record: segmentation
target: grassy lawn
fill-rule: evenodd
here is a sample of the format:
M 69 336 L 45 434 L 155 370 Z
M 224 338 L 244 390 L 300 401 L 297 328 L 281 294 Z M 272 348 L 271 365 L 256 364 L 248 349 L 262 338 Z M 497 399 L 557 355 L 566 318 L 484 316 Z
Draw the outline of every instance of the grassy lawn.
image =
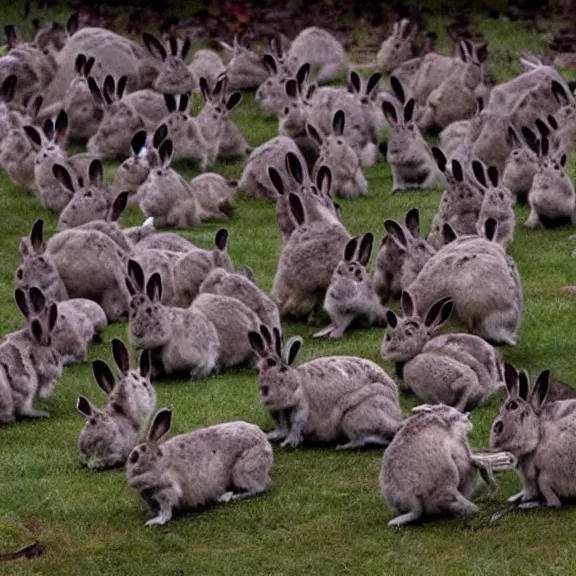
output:
M 37 539 L 46 547 L 43 558 L 0 565 L 0 574 L 163 575 L 235 574 L 246 575 L 363 574 L 409 575 L 560 574 L 575 573 L 576 549 L 571 530 L 576 527 L 576 509 L 509 514 L 492 526 L 488 519 L 520 485 L 514 472 L 501 475 L 499 493 L 492 495 L 480 489 L 476 499 L 482 511 L 475 517 L 398 530 L 386 527 L 394 513 L 386 507 L 377 487 L 382 451 L 338 453 L 330 449 L 275 450 L 274 488 L 263 497 L 186 515 L 161 528 L 144 528 L 148 516 L 139 495 L 127 487 L 123 471 L 92 473 L 80 467 L 76 442 L 83 422 L 75 410 L 76 397 L 83 393 L 100 406 L 106 400 L 92 377 L 91 363 L 67 367 L 53 397 L 38 404 L 53 415 L 46 421 L 23 421 L 0 428 L 0 554 L 13 551 Z M 527 232 L 522 226 L 528 209 L 517 208 L 517 231 L 511 251 L 518 264 L 525 294 L 524 316 L 517 348 L 503 350 L 505 359 L 535 374 L 547 366 L 557 378 L 576 383 L 576 355 L 574 351 L 574 295 L 563 292 L 563 286 L 576 283 L 576 267 L 570 253 L 576 242 L 567 238 L 576 231 L 568 228 L 543 232 Z M 269 430 L 272 422 L 258 401 L 255 371 L 235 371 L 196 382 L 176 381 L 157 385 L 158 405 L 173 408 L 173 434 L 233 419 L 245 419 Z M 44 218 L 47 235 L 55 232 L 57 218 L 41 208 L 37 200 L 16 187 L 0 172 L 0 325 L 1 335 L 24 326 L 13 300 L 13 274 L 18 262 L 18 238 L 27 234 L 36 218 Z M 260 285 L 269 291 L 281 248 L 272 205 L 237 197 L 238 212 L 228 224 L 231 255 L 236 266 L 250 264 Z M 426 230 L 436 209 L 441 192 L 391 194 L 391 173 L 384 163 L 365 172 L 370 183 L 370 198 L 342 202 L 344 222 L 353 235 L 371 231 L 380 238 L 385 217 L 402 218 L 407 210 L 417 205 Z M 490 73 L 501 81 L 520 71 L 518 52 L 542 49 L 548 37 L 525 32 L 523 25 L 488 20 L 477 23 L 491 43 Z M 360 355 L 378 361 L 382 329 L 354 331 L 335 344 L 308 339 L 318 326 L 285 323 L 285 338 L 298 333 L 305 338 L 301 361 L 332 354 Z M 233 116 L 253 147 L 276 135 L 276 122 L 262 120 L 249 94 Z M 502 394 L 474 413 L 472 441 L 476 448 L 487 447 L 489 428 L 502 399 Z M 116 324 L 105 332 L 103 342 L 90 348 L 90 361 L 101 358 L 111 363 L 111 339 L 126 338 L 126 324 Z M 200 246 L 210 246 L 219 224 L 209 223 L 183 233 Z M 213 169 L 235 179 L 241 175 L 242 163 L 218 163 Z M 127 226 L 143 221 L 137 209 L 132 207 L 121 222 Z M 416 403 L 413 397 L 401 399 L 405 414 Z M 195 174 L 188 166 L 178 166 L 187 179 Z M 7 24 L 21 12 L 2 12 Z M 110 182 L 116 165 L 109 163 L 105 173 Z M 442 37 L 441 50 L 448 51 L 449 43 Z M 569 169 L 574 177 L 576 165 L 572 157 Z M 439 20 L 430 27 L 444 32 Z

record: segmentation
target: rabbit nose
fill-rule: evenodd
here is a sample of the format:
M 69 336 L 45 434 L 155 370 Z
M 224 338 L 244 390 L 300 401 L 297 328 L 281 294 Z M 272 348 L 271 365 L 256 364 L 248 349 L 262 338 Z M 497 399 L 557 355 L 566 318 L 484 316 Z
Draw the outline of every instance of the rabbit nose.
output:
M 502 433 L 503 427 L 503 423 L 500 421 L 499 421 L 494 424 L 494 430 L 495 434 L 499 435 Z

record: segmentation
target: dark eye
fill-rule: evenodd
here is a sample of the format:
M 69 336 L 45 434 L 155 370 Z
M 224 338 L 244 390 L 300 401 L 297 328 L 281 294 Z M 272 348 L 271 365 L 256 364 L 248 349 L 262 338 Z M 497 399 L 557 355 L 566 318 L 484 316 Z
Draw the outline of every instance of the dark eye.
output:
M 336 141 L 338 145 L 343 145 L 343 140 L 341 139 L 337 139 Z
M 287 105 L 284 109 L 284 114 L 287 115 L 289 114 L 290 110 L 290 109 Z
M 139 457 L 139 453 L 135 451 L 130 455 L 130 463 L 134 464 L 135 463 L 138 461 Z
M 149 315 L 151 315 L 152 311 L 151 307 L 147 307 L 146 309 L 146 313 Z
M 396 43 L 395 45 L 394 43 L 394 48 L 398 49 L 402 46 L 401 45 L 400 43 Z
M 499 421 L 494 426 L 494 432 L 497 434 L 501 434 L 501 433 L 503 429 L 503 423 Z
M 361 279 L 362 277 L 362 272 L 359 268 L 357 271 L 356 269 L 355 276 L 357 279 Z
M 267 364 L 269 367 L 273 367 L 277 365 L 277 363 L 275 359 L 273 358 L 268 358 L 267 360 Z
M 41 256 L 38 260 L 40 264 L 43 264 L 41 265 L 45 264 L 45 259 L 42 257 Z
M 158 176 L 161 176 L 162 174 L 161 170 L 157 170 L 157 172 L 156 172 Z
M 21 269 L 20 268 L 17 272 L 17 277 L 20 281 L 23 277 L 23 273 Z
M 269 387 L 267 386 L 262 386 L 260 389 L 261 393 L 263 396 L 267 396 L 269 392 Z
M 390 341 L 391 340 L 391 336 L 390 333 L 386 333 L 385 338 L 386 341 Z
M 516 410 L 518 407 L 518 405 L 516 401 L 511 401 L 508 405 L 509 410 Z
M 348 269 L 349 272 L 353 272 L 354 271 L 354 267 L 353 266 L 349 266 Z

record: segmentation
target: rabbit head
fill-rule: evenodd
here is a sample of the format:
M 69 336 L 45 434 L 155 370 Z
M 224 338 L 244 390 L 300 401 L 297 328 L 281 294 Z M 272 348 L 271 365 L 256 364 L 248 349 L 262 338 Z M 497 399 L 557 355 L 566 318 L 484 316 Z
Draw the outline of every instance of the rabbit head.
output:
M 378 69 L 383 73 L 388 74 L 403 62 L 411 58 L 413 50 L 413 41 L 418 32 L 418 28 L 416 24 L 407 19 L 403 19 L 394 23 L 391 35 L 384 40 L 377 54 L 376 61 Z
M 234 89 L 249 88 L 256 88 L 268 78 L 268 71 L 262 62 L 262 58 L 259 54 L 240 44 L 236 35 L 232 46 L 224 42 L 220 42 L 221 46 L 233 55 L 227 65 L 227 73 L 230 83 L 230 87 Z
M 109 205 L 107 196 L 103 189 L 103 166 L 100 160 L 95 159 L 90 163 L 88 183 L 82 186 L 75 185 L 73 177 L 65 167 L 59 164 L 54 164 L 53 169 L 54 175 L 69 192 L 74 196 L 60 214 L 58 226 L 59 230 L 76 227 L 95 220 L 105 220 L 109 210 Z
M 491 427 L 490 438 L 490 449 L 495 450 L 507 450 L 517 457 L 528 454 L 535 449 L 539 441 L 539 418 L 538 414 L 546 399 L 549 381 L 549 371 L 544 372 L 539 376 L 531 394 L 529 390 L 529 379 L 525 372 L 519 372 L 509 364 L 505 364 L 505 379 L 507 391 L 507 397 Z
M 312 83 L 306 87 L 299 85 L 295 78 L 289 78 L 285 80 L 284 87 L 287 99 L 284 107 L 280 114 L 279 123 L 279 134 L 295 138 L 301 136 L 306 130 L 306 123 L 311 111 L 310 104 L 318 87 L 316 83 Z
M 409 292 L 404 291 L 401 296 L 402 317 L 400 318 L 390 309 L 386 314 L 388 326 L 383 339 L 381 349 L 381 355 L 384 360 L 402 363 L 407 362 L 421 352 L 424 346 L 430 339 L 449 319 L 454 307 L 454 302 L 448 298 L 444 298 L 437 301 L 429 308 L 423 319 L 418 313 L 414 300 Z
M 123 99 L 127 83 L 127 77 L 123 76 L 117 81 L 109 74 L 105 79 L 104 84 L 101 89 L 91 75 L 88 79 L 88 85 L 96 106 L 104 110 L 104 114 L 96 134 L 91 137 L 87 145 L 88 152 L 108 157 L 124 157 L 129 156 L 132 135 L 139 130 L 144 128 L 144 122 L 136 110 Z
M 519 203 L 526 203 L 527 199 L 528 193 L 532 185 L 533 179 L 537 169 L 538 158 L 532 147 L 527 142 L 536 142 L 536 136 L 529 128 L 525 127 L 522 132 L 522 137 L 512 125 L 509 125 L 508 130 L 509 139 L 512 143 L 512 150 L 508 156 L 502 177 L 502 183 L 513 195 Z
M 278 410 L 290 407 L 296 403 L 295 397 L 301 385 L 299 372 L 292 366 L 304 340 L 298 336 L 290 338 L 283 349 L 281 333 L 275 328 L 271 331 L 265 326 L 261 324 L 259 332 L 252 331 L 248 334 L 252 348 L 259 358 L 258 365 L 258 386 L 261 403 L 270 410 Z
M 187 67 L 185 62 L 191 47 L 191 40 L 187 37 L 180 47 L 176 37 L 171 36 L 168 41 L 168 46 L 169 50 L 152 34 L 145 32 L 143 35 L 143 42 L 149 53 L 161 63 L 159 69 L 158 74 L 153 84 L 154 90 L 166 94 L 179 94 L 184 92 L 193 91 L 196 87 L 196 82 L 194 77 Z
M 129 190 L 131 197 L 135 196 L 139 186 L 145 181 L 148 176 L 150 169 L 149 151 L 146 146 L 147 140 L 147 136 L 145 130 L 140 130 L 133 135 L 131 142 L 131 156 L 122 162 L 118 168 L 114 179 L 113 186 L 114 190 Z
M 133 260 L 128 261 L 128 274 L 126 283 L 131 296 L 129 308 L 129 330 L 130 342 L 138 348 L 151 349 L 160 347 L 170 339 L 172 334 L 172 317 L 169 309 L 163 306 L 161 302 L 162 292 L 162 281 L 160 275 L 157 271 L 145 282 L 144 272 L 139 264 Z
M 37 152 L 35 162 L 35 171 L 41 166 L 48 166 L 56 162 L 62 162 L 66 160 L 65 146 L 68 127 L 68 116 L 65 111 L 61 111 L 54 122 L 50 118 L 44 123 L 42 132 L 38 130 L 35 126 L 29 125 L 24 126 L 24 130 L 30 141 L 34 150 Z
M 43 239 L 43 220 L 38 220 L 34 224 L 29 237 L 22 238 L 19 243 L 20 263 L 15 273 L 15 284 L 17 288 L 26 289 L 35 286 L 41 290 L 49 300 L 60 301 L 68 299 L 67 291 L 61 279 L 57 269 L 50 257 L 45 251 L 45 245 Z

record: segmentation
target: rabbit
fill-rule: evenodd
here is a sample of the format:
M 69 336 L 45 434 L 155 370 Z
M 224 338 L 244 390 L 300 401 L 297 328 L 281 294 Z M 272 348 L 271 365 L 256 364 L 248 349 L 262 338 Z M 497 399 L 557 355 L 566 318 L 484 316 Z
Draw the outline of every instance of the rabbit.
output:
M 350 239 L 350 235 L 342 225 L 328 222 L 310 222 L 302 201 L 299 195 L 290 193 L 288 198 L 295 229 L 283 247 L 278 264 L 270 295 L 278 306 L 281 316 L 291 315 L 297 318 L 310 317 L 323 301 L 334 270 L 338 264 L 345 245 Z
M 394 22 L 391 35 L 386 38 L 382 43 L 376 56 L 376 67 L 384 74 L 389 74 L 402 63 L 412 58 L 413 54 L 413 41 L 418 32 L 418 26 L 406 18 L 399 21 Z
M 574 223 L 575 219 L 574 214 L 576 207 L 576 199 L 574 185 L 571 179 L 566 173 L 565 169 L 567 157 L 565 153 L 550 149 L 551 144 L 548 138 L 542 138 L 540 145 L 539 163 L 528 196 L 528 202 L 530 206 L 530 213 L 524 224 L 526 228 L 532 229 L 537 228 L 549 228 Z
M 356 198 L 367 194 L 368 184 L 363 174 L 359 159 L 356 153 L 343 138 L 344 129 L 346 120 L 343 110 L 338 110 L 334 115 L 332 125 L 332 132 L 324 136 L 311 124 L 307 124 L 307 132 L 320 148 L 319 156 L 315 164 L 312 176 L 315 180 L 320 166 L 328 166 L 333 176 L 332 194 L 345 198 Z
M 268 169 L 273 166 L 279 174 L 283 172 L 285 164 L 285 159 L 288 153 L 294 154 L 303 166 L 306 162 L 294 140 L 285 136 L 279 136 L 269 140 L 252 151 L 245 165 L 237 187 L 246 195 L 260 199 L 276 201 L 278 196 L 276 188 L 269 178 Z
M 384 446 L 389 444 L 400 425 L 401 416 L 396 385 L 381 367 L 367 359 L 350 356 L 336 356 L 320 357 L 296 367 L 292 366 L 302 344 L 301 337 L 293 337 L 283 346 L 280 334 L 276 329 L 272 334 L 264 325 L 260 329 L 249 333 L 250 342 L 260 360 L 258 364 L 258 389 L 262 405 L 269 410 L 276 426 L 267 436 L 270 441 L 280 442 L 282 447 L 298 447 L 302 442 L 311 440 L 326 443 L 330 443 L 346 438 L 348 442 L 337 445 L 337 449 L 356 449 L 372 444 Z
M 189 115 L 187 111 L 189 102 L 190 94 L 186 93 L 177 98 L 171 95 L 164 95 L 168 115 L 163 118 L 156 130 L 162 129 L 165 125 L 168 130 L 168 137 L 172 140 L 174 147 L 174 159 L 190 159 L 198 162 L 200 170 L 204 171 L 208 165 L 214 161 L 209 154 L 209 144 L 207 143 L 197 119 Z M 215 149 L 217 154 L 219 144 Z
M 385 116 L 392 129 L 392 133 L 389 139 L 386 158 L 391 167 L 393 178 L 392 192 L 409 189 L 425 189 L 433 187 L 437 182 L 442 181 L 442 175 L 434 162 L 430 151 L 413 119 L 415 103 L 413 99 L 409 99 L 403 106 L 402 115 L 396 106 L 391 101 L 382 101 L 382 108 Z
M 139 188 L 144 182 L 148 176 L 150 169 L 149 151 L 146 146 L 147 136 L 145 130 L 140 130 L 133 134 L 131 142 L 131 155 L 120 164 L 115 174 L 111 189 L 117 194 L 124 191 L 128 192 L 128 203 L 134 203 L 138 201 L 137 194 Z
M 316 82 L 321 84 L 333 81 L 340 75 L 346 72 L 348 64 L 346 53 L 342 45 L 328 30 L 314 26 L 303 29 L 291 43 L 286 55 L 287 64 L 293 71 L 307 62 L 310 67 Z
M 197 248 L 180 255 L 172 264 L 172 275 L 174 284 L 175 300 L 175 305 L 180 307 L 187 308 L 197 296 L 201 284 L 212 270 L 221 268 L 229 272 L 234 272 L 234 267 L 228 252 L 228 230 L 221 229 L 216 232 L 214 240 L 214 247 L 210 250 Z
M 214 163 L 218 155 L 224 134 L 224 126 L 228 119 L 228 113 L 241 103 L 242 96 L 240 92 L 234 92 L 228 96 L 226 95 L 228 80 L 225 76 L 218 78 L 212 89 L 205 78 L 200 78 L 200 86 L 204 102 L 204 106 L 196 118 L 197 125 L 200 129 L 206 145 L 207 162 L 208 166 Z
M 107 405 L 103 408 L 96 408 L 84 395 L 77 398 L 76 410 L 86 420 L 78 439 L 78 449 L 81 455 L 82 464 L 92 470 L 100 470 L 119 467 L 124 465 L 131 451 L 138 443 L 137 431 L 126 416 L 121 411 Z
M 352 238 L 346 245 L 342 259 L 334 270 L 330 284 L 327 291 L 323 306 L 331 320 L 330 324 L 313 335 L 314 338 L 324 337 L 335 339 L 341 338 L 348 327 L 356 320 L 371 326 L 386 326 L 386 312 L 372 286 L 372 279 L 367 269 L 373 242 L 373 236 L 370 232 L 359 238 Z
M 499 174 L 497 168 L 493 166 L 489 166 L 486 171 L 480 162 L 474 161 L 472 165 L 476 179 L 484 191 L 484 197 L 478 217 L 477 227 L 479 234 L 484 228 L 485 224 L 488 219 L 493 219 L 497 224 L 497 232 L 496 241 L 506 248 L 513 241 L 514 235 L 515 223 L 514 200 L 510 191 L 503 185 L 499 179 Z
M 187 373 L 190 378 L 203 378 L 215 371 L 220 354 L 220 343 L 217 330 L 201 311 L 192 307 L 185 309 L 168 307 L 161 304 L 162 292 L 162 281 L 159 273 L 152 274 L 146 282 L 144 272 L 139 264 L 133 260 L 128 261 L 128 270 L 127 285 L 131 295 L 128 332 L 130 343 L 138 348 L 145 350 L 153 350 L 151 375 L 153 379 L 160 376 Z
M 523 138 L 511 124 L 508 128 L 508 133 L 512 142 L 513 148 L 507 159 L 502 177 L 502 184 L 511 192 L 517 203 L 526 205 L 529 192 L 537 169 L 538 161 L 538 156 L 527 143 L 526 136 L 534 142 L 536 141 L 536 136 L 529 128 L 525 128 L 526 132 L 523 129 Z
M 174 36 L 169 38 L 168 44 L 170 51 L 169 53 L 165 46 L 152 34 L 145 32 L 142 37 L 145 46 L 149 53 L 161 63 L 159 67 L 158 73 L 151 87 L 158 92 L 166 94 L 178 94 L 189 91 L 193 91 L 196 87 L 196 79 L 188 68 L 185 62 L 191 47 L 191 41 L 187 36 L 180 47 L 177 40 Z
M 197 248 L 197 246 L 185 238 L 173 232 L 157 232 L 146 236 L 145 236 L 136 243 L 134 247 L 135 251 L 138 252 L 145 250 L 154 249 L 164 250 L 174 252 L 185 252 Z
M 276 304 L 255 284 L 252 271 L 246 267 L 240 271 L 227 270 L 222 267 L 212 269 L 204 279 L 198 290 L 198 294 L 209 293 L 233 297 L 239 300 L 256 313 L 259 319 L 259 324 L 263 324 L 271 329 L 281 330 L 280 316 Z
M 121 340 L 113 339 L 112 343 L 113 357 L 120 375 L 120 380 L 116 379 L 107 364 L 101 360 L 96 360 L 93 364 L 93 370 L 95 378 L 99 386 L 108 396 L 108 406 L 116 412 L 122 413 L 128 420 L 139 436 L 143 436 L 147 429 L 156 406 L 156 392 L 151 382 L 150 376 L 151 370 L 151 350 L 145 350 L 140 357 L 138 370 L 132 370 L 130 366 L 130 355 L 128 350 Z
M 226 72 L 226 68 L 219 54 L 212 50 L 205 49 L 201 49 L 196 51 L 187 67 L 196 81 L 196 91 L 199 91 L 199 79 L 203 77 L 207 80 L 209 85 L 213 85 L 219 76 Z
M 205 210 L 213 214 L 219 214 L 216 219 L 228 219 L 234 208 L 232 201 L 237 186 L 237 182 L 233 180 L 228 180 L 219 174 L 211 172 L 196 176 L 191 179 L 189 183 L 191 188 L 199 203 Z
M 191 304 L 190 309 L 201 312 L 216 329 L 220 343 L 220 351 L 215 370 L 219 372 L 225 369 L 244 364 L 250 365 L 254 359 L 254 353 L 246 334 L 251 331 L 256 330 L 260 324 L 260 320 L 254 311 L 240 300 L 235 297 L 208 293 L 202 293 L 197 296 Z
M 480 337 L 468 334 L 453 334 L 449 341 L 445 336 L 434 336 L 449 319 L 454 307 L 453 301 L 446 298 L 438 300 L 429 308 L 423 317 L 418 314 L 414 300 L 409 292 L 403 292 L 401 299 L 403 317 L 399 318 L 391 309 L 386 314 L 388 325 L 381 347 L 382 360 L 396 362 L 397 369 L 402 375 L 405 388 L 411 391 L 421 402 L 431 404 L 444 404 L 454 407 L 463 412 L 479 406 L 504 385 L 498 358 L 493 348 Z M 476 357 L 480 355 L 484 362 Z M 440 338 L 439 342 L 435 343 L 436 338 Z
M 268 78 L 268 72 L 262 61 L 262 57 L 258 54 L 240 44 L 236 35 L 232 46 L 221 40 L 220 44 L 225 50 L 231 53 L 231 58 L 226 67 L 226 73 L 228 77 L 230 89 L 242 89 L 256 88 Z
M 507 452 L 480 456 L 472 453 L 468 438 L 473 426 L 468 415 L 446 405 L 424 405 L 413 407 L 411 414 L 402 424 L 393 440 L 384 452 L 379 479 L 380 491 L 386 502 L 400 514 L 389 522 L 388 526 L 399 527 L 425 519 L 446 516 L 468 516 L 477 513 L 479 509 L 471 500 L 475 486 L 476 472 L 479 471 L 484 481 L 491 486 L 495 484 L 490 472 L 512 468 L 516 460 Z
M 153 513 L 158 515 L 146 522 L 147 526 L 164 524 L 171 520 L 174 508 L 181 510 L 195 508 L 214 502 L 230 502 L 258 496 L 269 490 L 272 484 L 269 475 L 273 462 L 273 451 L 264 434 L 258 426 L 241 421 L 230 422 L 199 429 L 162 441 L 169 432 L 171 424 L 171 411 L 163 408 L 155 415 L 145 443 L 138 446 L 130 453 L 126 467 L 128 485 L 137 490 Z
M 7 335 L 0 343 L 0 423 L 10 423 L 20 416 L 34 418 L 50 416 L 48 412 L 36 409 L 34 405 L 38 398 L 48 398 L 53 392 L 55 381 L 62 375 L 62 364 L 61 359 L 51 342 L 51 333 L 56 323 L 58 313 L 56 304 L 52 304 L 49 308 L 42 306 L 46 301 L 30 302 L 28 292 L 17 288 L 15 292 L 15 299 L 18 307 L 27 320 L 27 328 Z
M 442 297 L 449 297 L 454 301 L 456 314 L 472 333 L 482 337 L 490 343 L 497 346 L 504 345 L 515 346 L 517 339 L 517 333 L 521 321 L 523 305 L 522 288 L 518 271 L 514 262 L 495 241 L 497 225 L 495 221 L 489 220 L 485 223 L 486 237 L 481 239 L 474 235 L 472 240 L 449 244 L 440 250 L 428 260 L 416 278 L 407 288 L 416 300 L 419 314 L 424 315 L 431 305 Z M 485 278 L 490 278 L 490 282 L 486 283 Z
M 531 508 L 543 505 L 550 507 L 560 507 L 563 500 L 570 499 L 576 496 L 572 462 L 576 440 L 574 415 L 576 410 L 576 403 L 573 399 L 552 401 L 548 399 L 549 379 L 549 371 L 542 372 L 537 379 L 533 389 L 529 392 L 529 381 L 526 375 L 521 378 L 514 367 L 507 365 L 505 373 L 508 395 L 491 427 L 490 436 L 490 450 L 508 450 L 518 459 L 517 472 L 522 482 L 522 491 L 508 498 L 509 502 L 521 508 Z
M 436 251 L 420 234 L 420 215 L 416 207 L 406 213 L 404 227 L 394 220 L 388 219 L 383 223 L 387 234 L 383 239 L 375 260 L 373 283 L 374 290 L 379 296 L 381 301 L 385 303 L 391 298 L 399 298 L 403 289 L 407 288 L 415 279 L 428 260 L 433 256 Z
M 42 290 L 48 300 L 61 301 L 70 298 L 87 298 L 95 301 L 103 308 L 109 321 L 115 321 L 127 313 L 129 296 L 124 279 L 124 254 L 113 240 L 99 231 L 75 229 L 66 230 L 54 235 L 44 246 L 43 237 L 43 221 L 39 220 L 34 225 L 29 239 L 20 240 L 21 262 L 14 275 L 17 287 L 25 288 L 36 286 Z

